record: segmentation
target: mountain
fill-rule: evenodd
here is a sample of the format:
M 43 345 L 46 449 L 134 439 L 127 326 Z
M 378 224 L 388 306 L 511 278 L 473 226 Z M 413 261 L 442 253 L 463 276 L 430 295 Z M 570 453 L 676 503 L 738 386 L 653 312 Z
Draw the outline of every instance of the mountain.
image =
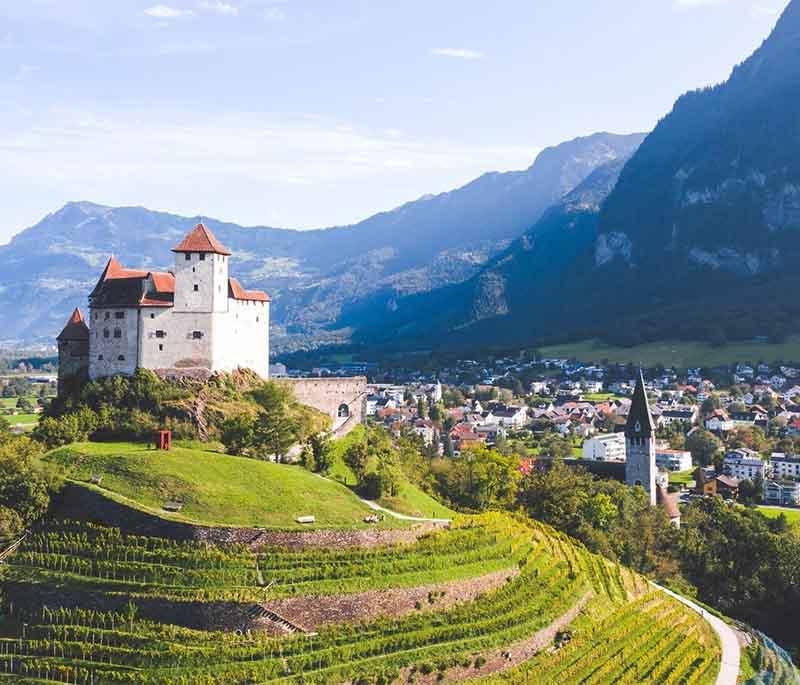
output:
M 397 339 L 402 347 L 412 338 L 417 344 L 434 346 L 444 340 L 448 345 L 467 346 L 523 343 L 547 332 L 547 324 L 559 315 L 561 304 L 559 293 L 563 288 L 563 276 L 579 257 L 592 249 L 597 235 L 597 224 L 601 205 L 614 186 L 628 157 L 621 157 L 597 168 L 580 184 L 546 212 L 541 219 L 507 248 L 489 261 L 472 277 L 460 283 L 399 299 L 387 310 L 379 293 L 346 308 L 339 323 L 356 328 L 355 342 L 384 347 Z
M 484 262 L 533 224 L 550 205 L 571 190 L 598 166 L 631 153 L 644 136 L 600 133 L 543 150 L 525 171 L 485 174 L 457 190 L 419 199 L 351 226 L 304 231 L 259 227 L 248 228 L 203 217 L 204 221 L 234 254 L 232 272 L 249 287 L 266 288 L 273 296 L 274 341 L 279 348 L 294 349 L 318 341 L 346 339 L 347 331 L 329 330 L 345 307 L 377 292 L 389 292 L 393 298 L 461 281 L 472 275 Z M 109 254 L 115 254 L 125 266 L 165 269 L 173 263 L 170 250 L 199 219 L 133 207 L 113 208 L 86 202 L 70 203 L 14 237 L 8 245 L 0 247 L 0 322 L 5 340 L 54 337 L 73 307 L 83 305 Z
M 619 160 L 598 169 L 527 233 L 462 284 L 394 302 L 389 317 L 380 328 L 364 303 L 345 312 L 342 321 L 357 327 L 354 338 L 365 343 L 413 338 L 424 344 L 453 345 L 516 344 L 546 339 L 597 336 L 614 343 L 629 344 L 667 338 L 701 339 L 715 343 L 764 336 L 778 339 L 798 328 L 800 260 L 800 0 L 792 0 L 769 37 L 751 57 L 735 68 L 725 84 L 684 94 L 620 170 Z

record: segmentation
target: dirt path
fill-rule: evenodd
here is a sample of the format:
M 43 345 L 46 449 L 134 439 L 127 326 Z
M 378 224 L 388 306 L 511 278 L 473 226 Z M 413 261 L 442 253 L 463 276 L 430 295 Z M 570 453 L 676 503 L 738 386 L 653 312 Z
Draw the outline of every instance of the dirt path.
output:
M 373 501 L 359 498 L 361 501 L 374 511 L 378 511 L 389 515 L 397 519 L 402 520 L 418 522 L 427 522 L 439 524 L 449 524 L 452 519 L 444 518 L 437 518 L 415 517 L 399 513 L 379 505 Z

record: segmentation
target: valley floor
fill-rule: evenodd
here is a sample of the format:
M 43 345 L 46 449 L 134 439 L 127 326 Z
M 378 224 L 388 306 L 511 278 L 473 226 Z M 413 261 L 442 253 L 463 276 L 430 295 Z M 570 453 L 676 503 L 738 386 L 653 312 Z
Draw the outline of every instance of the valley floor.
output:
M 667 367 L 687 368 L 692 367 L 709 367 L 732 364 L 745 361 L 763 361 L 767 363 L 782 361 L 800 361 L 800 336 L 791 336 L 783 343 L 777 344 L 754 342 L 730 343 L 724 346 L 716 347 L 700 342 L 668 341 L 645 344 L 627 348 L 607 345 L 597 340 L 560 344 L 538 348 L 543 357 L 575 358 L 587 362 L 607 360 L 611 363 L 628 363 L 650 367 L 661 364 Z

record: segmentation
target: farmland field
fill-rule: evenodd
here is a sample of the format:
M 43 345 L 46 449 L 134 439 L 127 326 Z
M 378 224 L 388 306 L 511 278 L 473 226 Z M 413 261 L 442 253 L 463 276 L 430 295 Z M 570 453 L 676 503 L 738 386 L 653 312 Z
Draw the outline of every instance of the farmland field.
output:
M 595 340 L 561 344 L 539 348 L 539 353 L 545 357 L 557 357 L 576 358 L 584 362 L 599 362 L 605 359 L 612 363 L 628 363 L 650 366 L 659 364 L 680 368 L 725 365 L 746 361 L 755 362 L 762 360 L 766 362 L 782 361 L 800 363 L 800 336 L 791 336 L 785 343 L 775 344 L 751 342 L 733 343 L 718 347 L 698 342 L 670 341 L 645 344 L 628 348 L 610 346 Z

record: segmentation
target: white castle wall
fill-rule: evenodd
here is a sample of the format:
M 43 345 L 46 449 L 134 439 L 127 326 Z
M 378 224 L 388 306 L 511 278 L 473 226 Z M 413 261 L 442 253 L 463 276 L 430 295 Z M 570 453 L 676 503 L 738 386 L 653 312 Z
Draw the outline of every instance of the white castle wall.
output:
M 153 369 L 213 369 L 213 314 L 200 312 L 178 312 L 171 308 L 149 308 L 142 311 L 140 362 L 141 367 Z M 199 333 L 201 337 L 195 338 L 194 332 Z
M 104 309 L 91 309 L 90 319 L 89 360 L 89 379 L 118 374 L 131 374 L 135 371 L 137 364 L 138 338 L 138 310 L 134 308 Z M 120 337 L 114 337 L 118 330 Z M 108 336 L 104 335 L 107 330 Z M 121 314 L 122 318 L 117 317 Z
M 269 302 L 228 299 L 228 312 L 215 314 L 214 333 L 213 368 L 219 370 L 231 371 L 239 367 L 252 369 L 265 379 L 268 377 L 269 316 L 270 316 Z
M 192 311 L 197 312 L 225 312 L 228 307 L 228 256 L 210 253 L 175 253 L 175 287 L 174 310 L 178 312 Z

